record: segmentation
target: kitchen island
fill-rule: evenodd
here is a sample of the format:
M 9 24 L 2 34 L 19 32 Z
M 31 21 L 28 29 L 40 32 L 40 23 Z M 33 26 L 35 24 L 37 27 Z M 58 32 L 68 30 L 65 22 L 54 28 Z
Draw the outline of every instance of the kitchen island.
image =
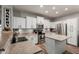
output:
M 45 41 L 46 41 L 44 45 L 46 46 L 48 54 L 60 54 L 64 52 L 65 51 L 66 41 L 66 40 L 70 38 L 70 37 L 64 35 L 60 35 L 55 33 L 48 32 L 50 33 L 46 33 L 45 36 Z

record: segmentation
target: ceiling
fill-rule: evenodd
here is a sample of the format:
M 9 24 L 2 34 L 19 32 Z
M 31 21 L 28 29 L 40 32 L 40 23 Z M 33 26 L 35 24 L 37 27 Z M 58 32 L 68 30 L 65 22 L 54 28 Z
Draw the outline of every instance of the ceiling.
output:
M 43 7 L 40 7 L 40 5 L 14 5 L 14 7 L 16 10 L 27 11 L 32 13 L 39 14 L 49 17 L 53 17 L 51 18 L 55 17 L 59 17 L 71 14 L 79 12 L 79 5 L 53 5 L 55 6 L 51 5 L 43 5 Z M 65 7 L 67 9 L 68 7 L 68 10 L 65 11 Z M 53 10 L 52 7 L 55 7 Z M 46 14 L 45 12 L 46 10 Z M 57 15 L 56 13 L 57 11 Z

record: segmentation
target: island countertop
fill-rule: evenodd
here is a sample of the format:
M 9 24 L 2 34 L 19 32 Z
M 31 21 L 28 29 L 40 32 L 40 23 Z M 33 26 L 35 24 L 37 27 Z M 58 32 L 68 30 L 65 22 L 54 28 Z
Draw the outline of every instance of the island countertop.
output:
M 50 38 L 56 40 L 61 41 L 71 38 L 70 36 L 62 35 L 51 32 L 47 32 L 49 33 L 45 33 L 45 37 L 48 38 Z

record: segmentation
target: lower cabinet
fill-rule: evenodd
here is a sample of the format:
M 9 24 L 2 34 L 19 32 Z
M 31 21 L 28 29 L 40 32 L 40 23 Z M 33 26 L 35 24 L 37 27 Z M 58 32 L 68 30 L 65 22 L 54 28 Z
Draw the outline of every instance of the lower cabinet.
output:
M 38 36 L 37 35 L 33 35 L 31 36 L 27 36 L 25 37 L 29 40 L 28 41 L 32 42 L 33 45 L 34 43 L 34 45 L 38 43 Z
M 36 34 L 34 37 L 33 35 L 32 39 L 31 37 L 33 44 L 37 44 L 38 42 L 38 38 Z
M 54 40 L 52 40 L 48 38 L 46 38 L 45 41 L 45 46 L 47 50 L 48 55 L 49 54 L 51 54 L 55 53 L 54 49 L 55 51 L 55 44 Z
M 45 44 L 44 44 L 47 50 L 48 54 L 60 54 L 64 52 L 65 50 L 66 40 L 62 41 L 58 41 L 50 38 L 46 38 L 45 41 L 46 41 Z

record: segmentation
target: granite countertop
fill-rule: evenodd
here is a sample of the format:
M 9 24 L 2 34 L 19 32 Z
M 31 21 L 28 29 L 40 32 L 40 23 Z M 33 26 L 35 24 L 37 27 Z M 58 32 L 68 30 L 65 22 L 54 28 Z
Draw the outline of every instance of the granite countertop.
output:
M 56 40 L 61 41 L 71 38 L 70 36 L 63 35 L 57 34 L 52 32 L 52 34 L 50 31 L 49 33 L 45 33 L 45 37 L 50 38 Z
M 28 41 L 23 41 L 25 42 L 21 42 L 13 44 L 12 45 L 10 50 L 10 54 L 32 54 L 42 51 L 42 49 L 34 45 L 30 42 Z
M 11 37 L 12 33 L 11 31 L 3 31 L 1 32 L 0 33 L 0 49 L 4 48 L 5 45 L 9 38 Z

